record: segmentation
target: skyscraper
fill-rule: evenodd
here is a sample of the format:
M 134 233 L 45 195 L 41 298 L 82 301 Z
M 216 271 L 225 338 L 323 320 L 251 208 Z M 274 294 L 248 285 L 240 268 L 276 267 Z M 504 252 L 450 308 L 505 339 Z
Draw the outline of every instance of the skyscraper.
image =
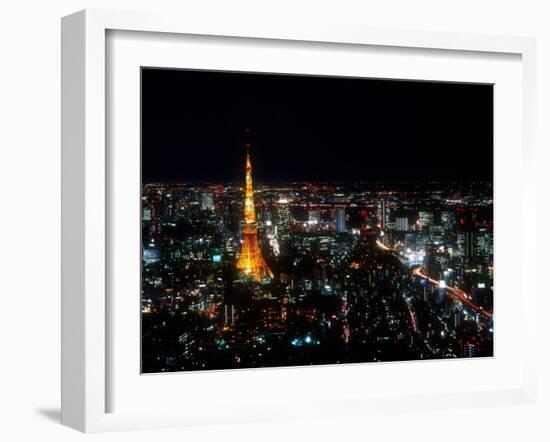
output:
M 213 194 L 211 193 L 206 193 L 206 192 L 202 194 L 201 199 L 201 208 L 204 210 L 214 210 L 214 203 Z
M 408 218 L 406 217 L 397 217 L 396 220 L 396 230 L 399 231 L 404 232 L 408 230 Z
M 458 232 L 457 239 L 458 250 L 466 260 L 472 259 L 475 255 L 475 236 L 473 230 L 462 230 Z
M 336 219 L 337 233 L 345 233 L 346 229 L 346 220 L 345 207 L 337 207 L 336 212 Z
M 424 211 L 420 211 L 418 214 L 418 218 L 420 225 L 421 228 L 428 228 L 433 225 L 434 221 L 434 215 L 432 212 Z
M 290 226 L 290 210 L 288 200 L 284 198 L 277 201 L 277 235 L 280 240 L 284 240 L 288 239 Z
M 390 211 L 387 199 L 379 199 L 377 202 L 377 214 L 378 224 L 380 229 L 385 230 L 389 221 L 390 215 Z
M 474 221 L 471 212 L 466 212 L 460 220 L 458 228 L 457 241 L 458 248 L 464 258 L 465 262 L 469 263 L 473 259 L 475 255 L 475 251 L 476 239 Z
M 247 149 L 246 162 L 245 200 L 244 205 L 244 219 L 242 227 L 243 239 L 240 256 L 237 262 L 237 267 L 244 275 L 253 277 L 255 281 L 260 281 L 266 277 L 273 277 L 273 274 L 265 262 L 260 249 L 257 234 L 257 228 L 252 177 L 252 169 L 250 157 L 250 143 L 246 142 Z

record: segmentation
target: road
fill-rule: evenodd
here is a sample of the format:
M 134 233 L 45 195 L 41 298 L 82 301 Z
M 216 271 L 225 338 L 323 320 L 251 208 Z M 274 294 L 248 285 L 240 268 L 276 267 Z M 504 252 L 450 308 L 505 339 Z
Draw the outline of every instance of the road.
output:
M 442 284 L 442 282 L 429 277 L 429 276 L 422 272 L 422 267 L 415 267 L 412 271 L 412 275 L 426 280 L 439 288 L 444 289 L 449 296 L 455 300 L 467 305 L 475 311 L 480 313 L 488 318 L 492 318 L 492 314 L 474 303 L 470 300 L 465 292 L 457 288 L 447 286 Z M 379 248 L 384 251 L 392 254 L 399 258 L 401 258 L 395 250 L 388 247 L 380 241 L 377 240 L 376 243 Z
M 493 315 L 479 306 L 473 303 L 468 297 L 465 292 L 457 288 L 451 287 L 445 285 L 443 286 L 440 281 L 434 279 L 423 273 L 421 267 L 417 267 L 412 270 L 413 276 L 419 277 L 425 279 L 430 283 L 445 290 L 452 297 L 469 306 L 475 311 L 480 313 L 489 318 Z

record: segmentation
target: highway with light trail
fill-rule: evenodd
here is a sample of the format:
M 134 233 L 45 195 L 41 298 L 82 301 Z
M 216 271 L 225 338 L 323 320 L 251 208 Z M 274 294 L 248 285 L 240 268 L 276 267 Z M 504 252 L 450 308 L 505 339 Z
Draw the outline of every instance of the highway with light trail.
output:
M 413 276 L 424 279 L 430 283 L 445 291 L 451 298 L 464 304 L 488 318 L 492 318 L 492 314 L 474 303 L 470 300 L 465 292 L 457 288 L 447 286 L 444 281 L 439 281 L 432 278 L 422 272 L 422 266 L 413 268 L 412 273 Z M 379 248 L 384 251 L 392 254 L 402 260 L 398 253 L 393 249 L 385 245 L 381 241 L 377 240 L 376 243 Z
M 448 294 L 455 299 L 471 307 L 474 311 L 479 312 L 490 319 L 493 315 L 479 306 L 473 303 L 468 297 L 465 292 L 457 288 L 447 286 L 444 281 L 438 281 L 430 277 L 422 272 L 422 267 L 415 267 L 412 271 L 413 276 L 419 277 L 425 279 L 430 283 L 442 289 L 446 290 Z

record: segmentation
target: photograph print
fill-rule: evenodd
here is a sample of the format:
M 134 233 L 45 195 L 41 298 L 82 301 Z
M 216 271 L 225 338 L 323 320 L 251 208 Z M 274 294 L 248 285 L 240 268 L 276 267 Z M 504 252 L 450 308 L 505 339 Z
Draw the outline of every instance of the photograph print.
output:
M 153 373 L 487 357 L 493 357 L 493 85 L 485 84 L 152 68 L 141 68 L 141 373 Z

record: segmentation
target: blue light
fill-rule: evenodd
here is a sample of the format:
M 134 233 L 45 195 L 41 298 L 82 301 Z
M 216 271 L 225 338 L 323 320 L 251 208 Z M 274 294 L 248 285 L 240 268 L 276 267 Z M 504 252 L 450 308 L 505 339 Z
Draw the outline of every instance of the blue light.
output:
M 160 260 L 160 253 L 158 249 L 150 248 L 143 250 L 143 259 L 147 264 L 157 262 Z
M 222 262 L 221 261 L 221 255 L 213 255 L 212 257 L 212 261 L 216 263 Z
M 309 344 L 312 342 L 312 338 L 309 336 L 308 335 L 305 339 L 305 341 L 308 345 Z

